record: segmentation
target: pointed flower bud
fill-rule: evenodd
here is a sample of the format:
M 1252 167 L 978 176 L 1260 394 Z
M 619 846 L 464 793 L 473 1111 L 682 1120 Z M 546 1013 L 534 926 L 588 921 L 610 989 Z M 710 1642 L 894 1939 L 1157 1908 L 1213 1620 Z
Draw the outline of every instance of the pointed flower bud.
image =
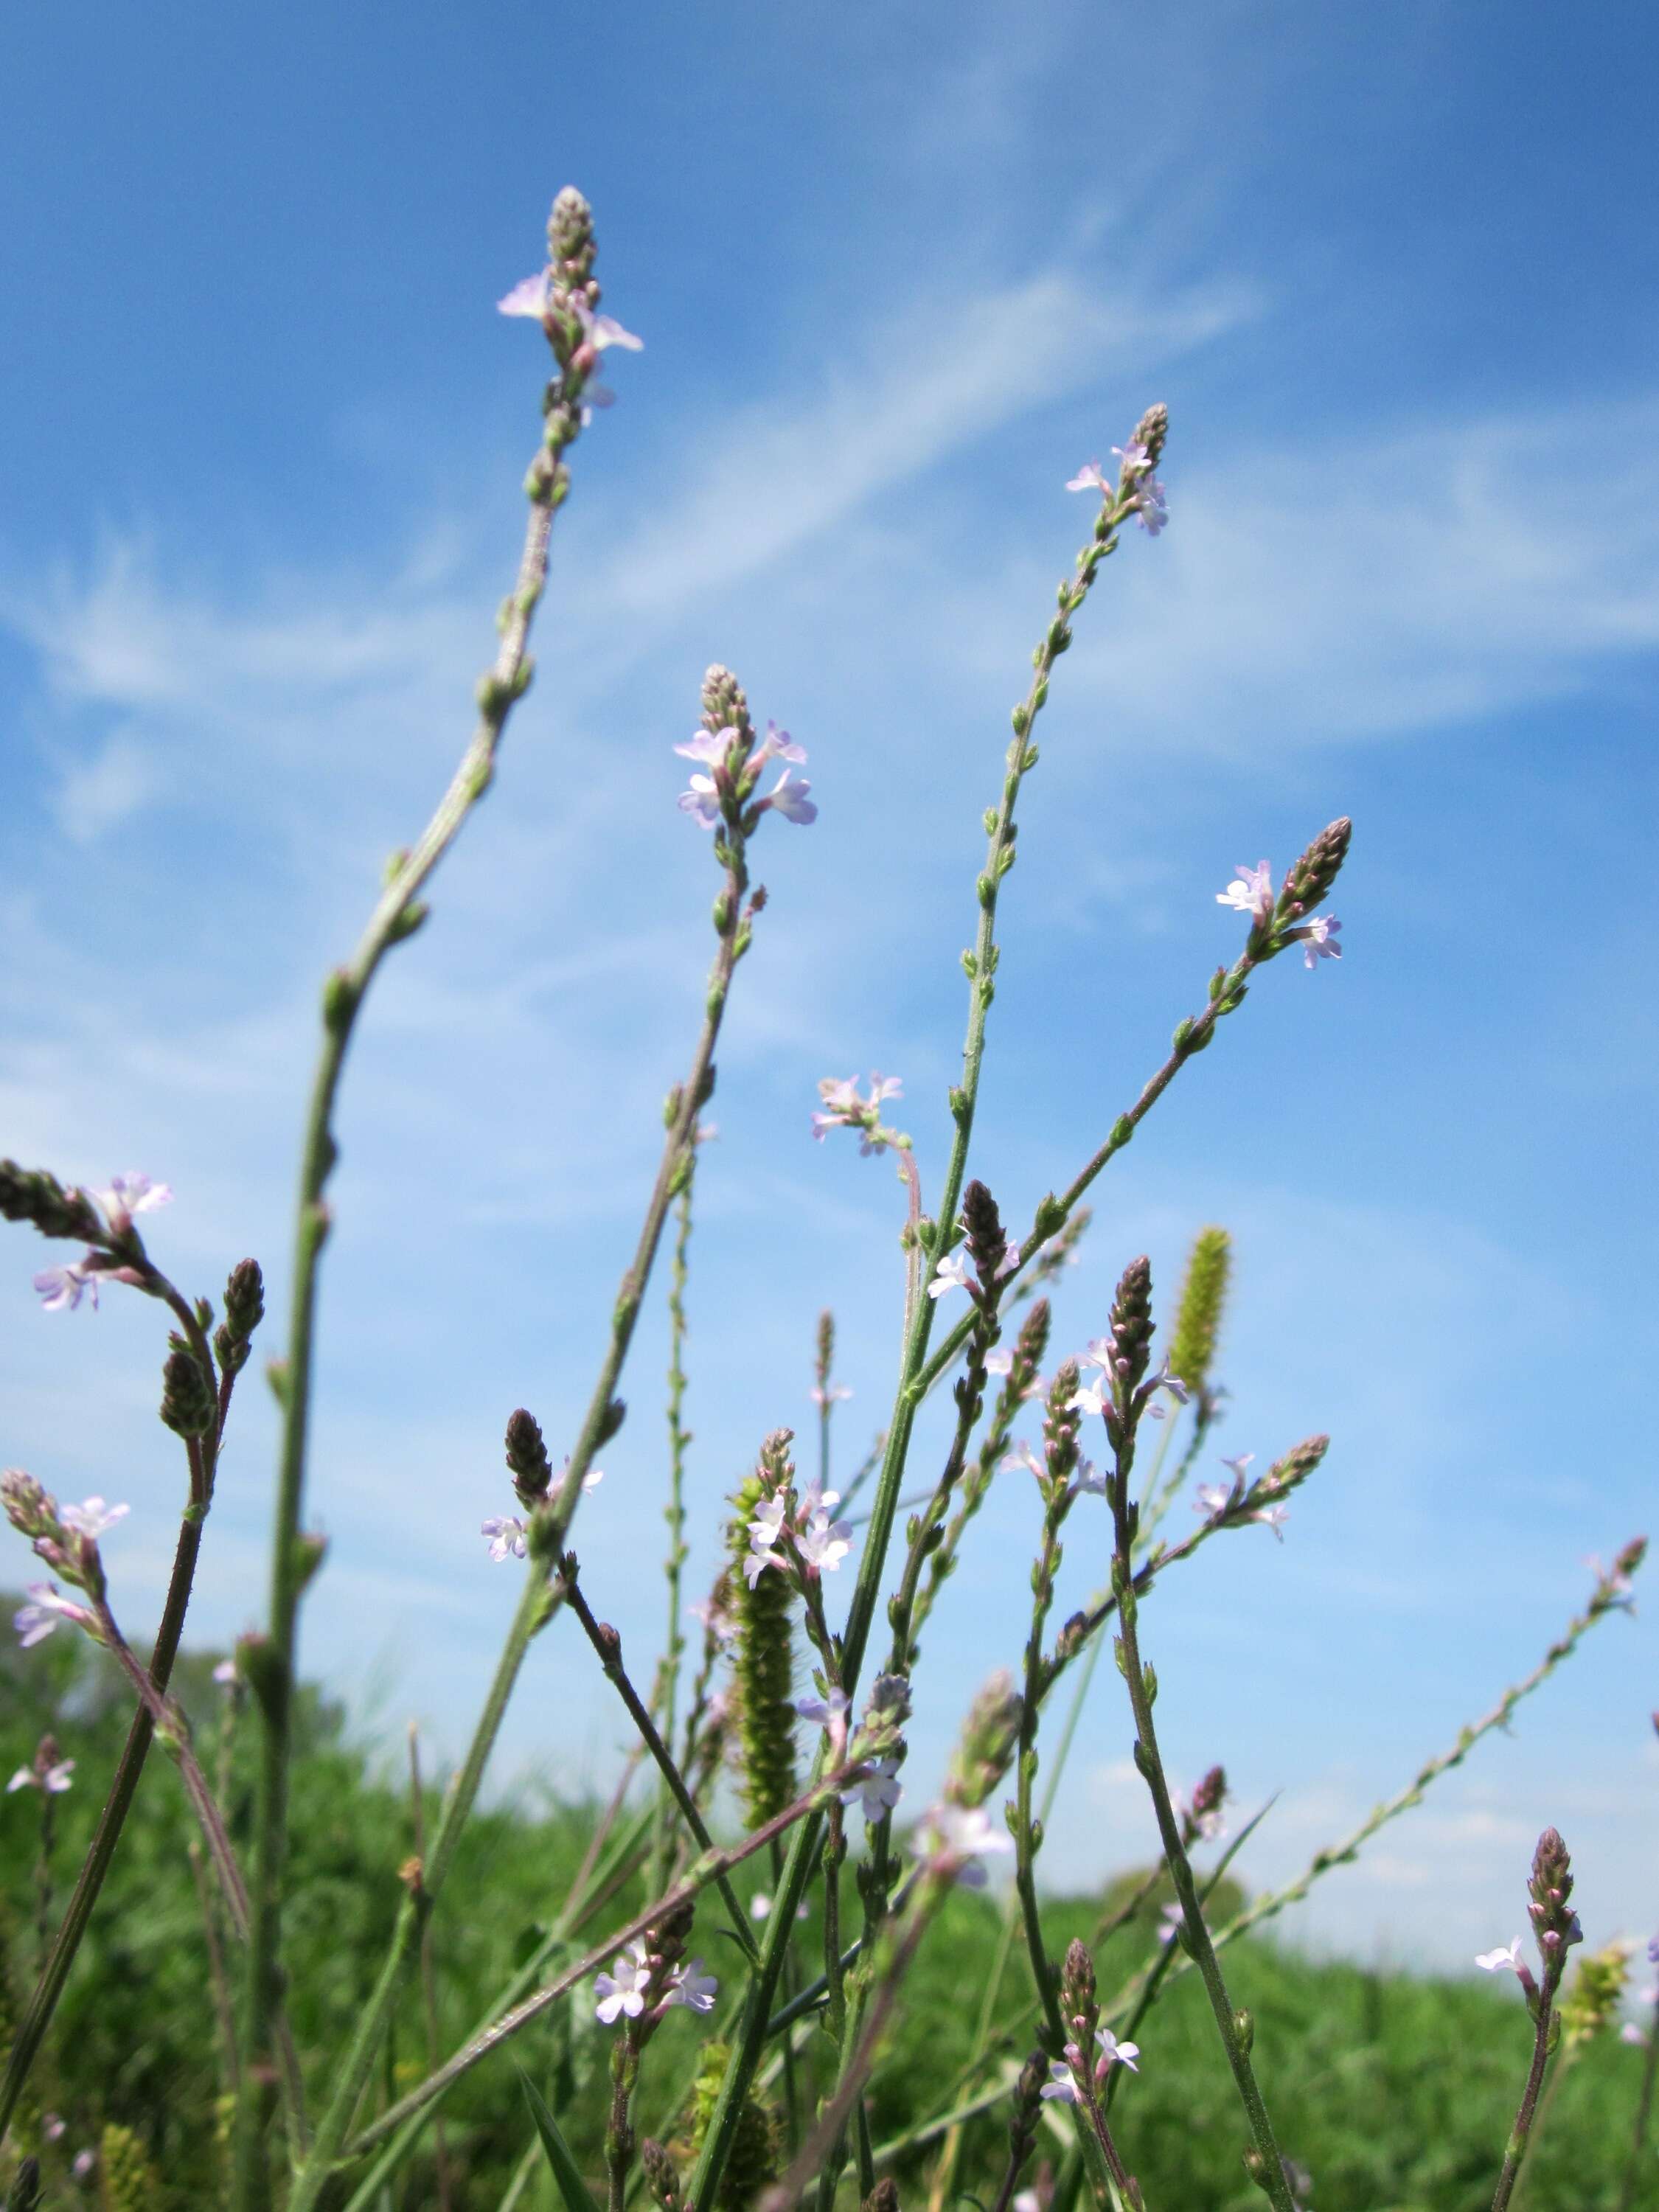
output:
M 505 1456 L 520 1503 L 531 1510 L 547 1496 L 553 1479 L 550 1462 L 540 1426 L 526 1408 L 518 1408 L 509 1416 L 505 1432 Z

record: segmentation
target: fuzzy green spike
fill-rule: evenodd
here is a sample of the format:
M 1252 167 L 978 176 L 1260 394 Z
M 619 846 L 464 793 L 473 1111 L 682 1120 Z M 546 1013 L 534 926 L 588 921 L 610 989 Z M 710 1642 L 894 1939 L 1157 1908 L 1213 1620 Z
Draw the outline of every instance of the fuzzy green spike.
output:
M 1169 1355 L 1170 1372 L 1196 1394 L 1206 1390 L 1228 1290 L 1231 1265 L 1231 1237 L 1224 1227 L 1208 1226 L 1199 1231 L 1188 1260 Z
M 103 2129 L 100 2147 L 101 2199 L 105 2212 L 162 2212 L 162 2191 L 160 2178 L 135 2130 L 112 2123 Z
M 731 1603 L 737 1626 L 733 1644 L 733 1699 L 745 1805 L 750 1823 L 757 1826 L 791 1803 L 797 1791 L 793 1692 L 794 1671 L 792 1613 L 794 1595 L 783 1574 L 771 1568 L 762 1571 L 751 1587 L 742 1566 L 750 1551 L 748 1524 L 764 1494 L 776 1486 L 757 1473 L 747 1480 L 734 1496 L 735 1516 L 728 1530 L 732 1559 Z
M 781 2136 L 777 2114 L 750 2095 L 744 2100 L 716 2202 L 723 2212 L 744 2212 L 777 2177 L 780 2165 Z M 713 2041 L 705 2046 L 695 2087 L 688 2133 L 690 2158 L 701 2154 L 731 2055 L 727 2045 Z
M 1572 2052 L 1597 2036 L 1609 2026 L 1616 2015 L 1629 1972 L 1629 1953 L 1623 1944 L 1615 1942 L 1581 1959 L 1574 1979 L 1561 2005 L 1564 2042 L 1567 2051 Z

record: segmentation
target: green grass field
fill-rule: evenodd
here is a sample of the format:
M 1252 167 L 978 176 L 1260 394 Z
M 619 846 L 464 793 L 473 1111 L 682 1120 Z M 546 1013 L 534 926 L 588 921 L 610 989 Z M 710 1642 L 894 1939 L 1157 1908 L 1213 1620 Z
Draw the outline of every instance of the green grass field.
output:
M 1487 2204 L 1528 2054 L 1528 2022 L 1512 1988 L 1310 1961 L 1267 1942 L 1247 1941 L 1227 1953 L 1234 1996 L 1255 2013 L 1255 2053 L 1285 2148 L 1313 2173 L 1311 2212 L 1474 2212 Z M 60 2010 L 40 2078 L 40 2104 L 68 2124 L 46 2155 L 49 2205 L 97 2203 L 97 2183 L 70 2179 L 69 2160 L 110 2121 L 131 2124 L 150 2147 L 170 2207 L 219 2203 L 219 2051 L 184 1795 L 165 1758 L 154 1754 L 111 1880 Z M 349 1746 L 336 1715 L 311 1700 L 296 1778 L 289 1930 L 296 1993 L 292 2024 L 316 2092 L 381 1952 L 399 1896 L 396 1869 L 411 1850 L 410 1810 L 392 1760 Z M 482 2016 L 552 1923 L 591 1836 L 596 1808 L 549 1802 L 482 1814 L 472 1824 L 434 1931 L 439 2043 L 446 2054 Z M 1246 2131 L 1196 1977 L 1184 1978 L 1140 2030 L 1145 2074 L 1124 2080 L 1113 2121 L 1152 2212 L 1244 2212 L 1263 2202 L 1240 2166 Z M 610 2033 L 596 2025 L 585 1989 L 467 2077 L 442 2107 L 449 2203 L 459 2212 L 495 2212 L 532 2139 L 514 2057 L 544 2088 L 585 2169 L 597 2175 Z M 913 1972 L 869 2100 L 877 2148 L 908 2137 L 969 2094 L 963 2077 L 1001 1927 L 998 1897 L 958 1892 Z M 9 1775 L 49 1724 L 78 1760 L 75 1790 L 58 1802 L 57 1903 L 65 1897 L 126 1721 L 112 1672 L 62 1638 L 0 1657 L 0 1762 Z M 1565 2074 L 1522 2189 L 1523 2212 L 1615 2212 L 1643 2061 L 1609 2032 L 1588 2046 Z M 0 1801 L 0 1860 L 12 2001 L 27 1993 L 33 1963 L 39 1794 L 24 1790 Z M 722 2022 L 675 2014 L 650 2047 L 638 2110 L 641 2131 L 672 2139 L 682 2128 L 702 2046 Z M 991 2203 L 1003 2165 L 1004 2118 L 995 2109 L 968 2123 L 957 2158 L 957 2199 Z M 216 1768 L 224 1698 L 201 1658 L 185 1659 L 175 1681 L 210 1774 Z M 422 2076 L 428 2043 L 418 1987 L 410 1987 L 376 2098 L 383 2103 Z M 996 2017 L 1013 2058 L 1030 2048 L 1029 1971 L 1015 1946 Z M 384 2203 L 399 2212 L 439 2203 L 431 2130 Z M 926 2206 L 937 2175 L 937 2141 L 902 2151 L 892 2166 L 905 2208 Z M 1146 1923 L 1124 1930 L 1097 1956 L 1105 1992 L 1156 1948 Z M 575 1957 L 645 1899 L 638 1878 L 621 1884 L 559 1955 Z M 1051 1901 L 1051 1950 L 1093 1927 L 1101 1899 Z M 703 1904 L 694 1943 L 718 1973 L 735 1955 L 718 1904 Z M 226 1796 L 234 1831 L 246 1821 L 246 1744 L 230 1743 Z M 534 2166 L 520 2205 L 555 2204 L 550 2180 Z M 1659 2208 L 1659 2167 L 1650 2153 L 1636 2205 Z M 1057 2125 L 1038 2154 L 1058 2163 L 1066 2139 Z M 816 1958 L 817 1925 L 801 1928 L 803 1960 Z M 814 2064 L 810 2038 L 796 2060 L 803 2081 Z M 743 1869 L 744 1896 L 763 1882 Z

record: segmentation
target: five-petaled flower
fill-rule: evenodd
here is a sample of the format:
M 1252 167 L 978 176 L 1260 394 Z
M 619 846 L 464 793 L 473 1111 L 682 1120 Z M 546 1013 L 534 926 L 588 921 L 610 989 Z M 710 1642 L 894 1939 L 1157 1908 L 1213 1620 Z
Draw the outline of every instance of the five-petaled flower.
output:
M 98 1272 L 87 1261 L 56 1266 L 37 1273 L 33 1279 L 33 1287 L 41 1297 L 44 1310 L 49 1312 L 77 1308 L 83 1294 L 88 1295 L 94 1311 L 99 1306 Z
M 1522 1936 L 1516 1936 L 1509 1945 L 1475 1956 L 1474 1964 L 1486 1972 L 1498 1972 L 1507 1969 L 1521 1975 L 1523 1972 L 1523 1963 L 1521 1957 Z
M 36 1645 L 54 1632 L 61 1619 L 85 1626 L 93 1625 L 94 1616 L 88 1609 L 64 1596 L 52 1583 L 40 1582 L 27 1585 L 27 1601 L 13 1615 L 13 1624 L 23 1649 Z
M 613 2024 L 622 2014 L 635 2019 L 645 2010 L 645 1990 L 650 1971 L 648 1955 L 643 1942 L 636 1939 L 628 1951 L 613 1960 L 612 1973 L 599 1972 L 595 1980 L 596 2016 L 605 2025 Z
M 1321 959 L 1341 959 L 1343 948 L 1334 941 L 1342 925 L 1334 915 L 1316 916 L 1307 923 L 1285 933 L 1285 942 L 1303 941 L 1305 966 L 1309 969 L 1316 969 Z
M 1080 2094 L 1071 2067 L 1065 2060 L 1052 2060 L 1049 2063 L 1049 2081 L 1039 2090 L 1040 2098 L 1075 2105 L 1080 2101 Z
M 169 1185 L 155 1182 L 148 1174 L 137 1171 L 112 1176 L 110 1185 L 90 1194 L 101 1208 L 113 1234 L 123 1237 L 129 1229 L 132 1214 L 149 1212 L 171 1202 L 173 1194 Z
M 966 1808 L 947 1802 L 932 1808 L 919 1826 L 911 1848 L 935 1870 L 953 1870 L 959 1885 L 975 1888 L 983 1887 L 988 1876 L 981 1859 L 984 1854 L 1007 1851 L 1013 1848 L 1011 1836 L 995 1825 L 982 1807 Z
M 896 1779 L 897 1759 L 891 1755 L 874 1763 L 858 1783 L 841 1795 L 843 1806 L 860 1805 L 866 1821 L 877 1821 L 897 1805 L 902 1794 L 902 1784 Z
M 78 1506 L 60 1507 L 58 1517 L 66 1527 L 94 1542 L 108 1529 L 127 1516 L 131 1508 L 125 1504 L 109 1505 L 101 1496 L 93 1496 Z
M 669 2005 L 679 2005 L 699 2014 L 706 2014 L 713 2010 L 720 1985 L 716 1977 L 702 1973 L 702 1958 L 693 1957 L 672 1976 L 665 2002 Z
M 517 1516 L 498 1516 L 487 1517 L 480 1525 L 480 1534 L 489 1540 L 489 1559 L 498 1563 L 511 1556 L 522 1559 L 527 1556 L 527 1533 L 526 1522 Z
M 811 1116 L 814 1140 L 822 1141 L 832 1129 L 842 1127 L 858 1128 L 860 1133 L 860 1152 L 865 1157 L 881 1151 L 892 1140 L 893 1133 L 882 1127 L 879 1115 L 882 1104 L 903 1096 L 902 1079 L 872 1072 L 868 1097 L 860 1095 L 858 1076 L 848 1079 L 821 1078 L 817 1086 L 823 1107 Z
M 1101 2028 L 1097 2031 L 1097 2040 L 1100 2047 L 1101 2057 L 1097 2063 L 1097 2071 L 1101 2074 L 1115 2063 L 1120 2063 L 1138 2073 L 1139 2046 L 1132 2041 L 1120 2042 L 1111 2029 Z
M 1253 868 L 1247 864 L 1238 864 L 1237 875 L 1224 891 L 1216 895 L 1217 902 L 1253 915 L 1257 921 L 1266 921 L 1273 909 L 1275 900 L 1270 862 L 1264 859 Z
M 965 1250 L 959 1249 L 937 1261 L 934 1277 L 926 1286 L 928 1297 L 935 1299 L 957 1288 L 971 1289 L 975 1279 Z

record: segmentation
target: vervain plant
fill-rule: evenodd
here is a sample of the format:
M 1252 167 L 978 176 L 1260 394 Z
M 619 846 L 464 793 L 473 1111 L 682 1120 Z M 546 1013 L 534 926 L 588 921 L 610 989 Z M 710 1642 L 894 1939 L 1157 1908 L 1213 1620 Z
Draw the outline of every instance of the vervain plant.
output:
M 538 325 L 551 352 L 523 549 L 464 756 L 420 836 L 394 855 L 361 940 L 328 981 L 301 1164 L 286 1342 L 269 1370 L 283 1412 L 266 1620 L 219 1671 L 230 1696 L 214 1753 L 204 1761 L 170 1687 L 237 1380 L 264 1314 L 260 1267 L 231 1268 L 218 1312 L 159 1270 L 139 1229 L 172 1193 L 142 1174 L 97 1190 L 0 1163 L 0 1214 L 82 1249 L 35 1279 L 46 1309 L 68 1311 L 118 1285 L 155 1301 L 168 1325 L 159 1409 L 184 1458 L 182 1516 L 173 1576 L 147 1662 L 128 1643 L 101 1542 L 127 1510 L 97 1498 L 63 1506 L 38 1478 L 7 1473 L 4 1511 L 52 1576 L 15 1615 L 23 1644 L 67 1626 L 107 1653 L 130 1687 L 133 1718 L 105 1807 L 61 1916 L 56 1907 L 55 1805 L 76 1761 L 49 1736 L 11 1780 L 39 1794 L 40 1838 L 32 1901 L 0 1926 L 1 2124 L 18 2153 L 9 2202 L 33 2203 L 69 2157 L 30 2087 L 78 1948 L 95 1911 L 153 1743 L 175 1768 L 198 1827 L 204 1982 L 213 1994 L 223 2199 L 240 2212 L 426 2202 L 414 2156 L 457 2084 L 538 2020 L 561 2026 L 550 2095 L 527 2076 L 518 2200 L 542 2160 L 569 2212 L 623 2212 L 642 2188 L 664 2212 L 845 2201 L 897 2212 L 888 2168 L 935 2142 L 930 2202 L 954 2205 L 995 2112 L 998 2137 L 982 2177 L 997 2212 L 1099 2202 L 1146 2212 L 1126 2077 L 1158 2063 L 1157 2004 L 1189 1972 L 1200 1976 L 1237 2100 L 1237 2152 L 1274 2212 L 1306 2205 L 1311 2184 L 1293 2155 L 1294 2117 L 1271 2113 L 1253 2014 L 1223 1954 L 1418 1801 L 1630 1594 L 1638 1539 L 1532 1674 L 1364 1824 L 1278 1893 L 1218 1917 L 1224 1772 L 1218 1765 L 1184 1798 L 1164 1761 L 1154 1649 L 1166 1578 L 1204 1544 L 1283 1534 L 1291 1499 L 1318 1475 L 1328 1440 L 1294 1443 L 1259 1476 L 1244 1452 L 1196 1487 L 1198 1522 L 1175 1539 L 1157 1533 L 1198 1471 L 1224 1393 L 1216 1377 L 1233 1253 L 1226 1231 L 1203 1228 L 1194 1243 L 1162 1358 L 1148 1261 L 1130 1257 L 1100 1334 L 1042 1371 L 1059 1339 L 1054 1306 L 1089 1216 L 1083 1198 L 1263 971 L 1291 950 L 1310 971 L 1340 957 L 1327 900 L 1350 854 L 1351 823 L 1338 818 L 1312 837 L 1280 882 L 1264 860 L 1215 896 L 1243 926 L 1167 1054 L 1096 1150 L 1016 1234 L 982 1176 L 969 1174 L 1018 812 L 1038 756 L 1036 726 L 1082 611 L 1131 525 L 1156 540 L 1169 519 L 1159 473 L 1170 429 L 1154 407 L 1069 483 L 1094 502 L 1088 539 L 1060 585 L 1012 728 L 974 888 L 966 1036 L 931 1206 L 909 1136 L 889 1119 L 902 1084 L 826 1078 L 812 1133 L 856 1134 L 903 1182 L 905 1295 L 891 1409 L 876 1451 L 842 1497 L 832 1487 L 835 1322 L 817 1326 L 813 1433 L 766 1427 L 736 1489 L 689 1656 L 684 1575 L 695 1176 L 726 1009 L 767 896 L 750 878 L 769 816 L 804 827 L 817 811 L 789 734 L 757 726 L 743 687 L 711 667 L 679 805 L 711 853 L 714 957 L 582 1422 L 558 1468 L 529 1410 L 514 1411 L 504 1440 L 515 1510 L 482 1524 L 490 1559 L 517 1565 L 523 1589 L 457 1772 L 430 1808 L 412 1739 L 410 1850 L 380 1966 L 341 2047 L 300 2048 L 289 1971 L 296 1620 L 325 1557 L 308 1486 L 318 1289 L 347 1052 L 383 963 L 420 927 L 433 872 L 491 785 L 509 715 L 531 681 L 530 630 L 604 352 L 641 342 L 605 312 L 590 209 L 571 189 L 552 206 L 545 267 L 499 303 Z M 628 1781 L 599 1823 L 574 1882 L 494 2002 L 459 2040 L 442 2020 L 442 1963 L 468 1941 L 443 1908 L 463 1836 L 530 1644 L 573 1616 L 655 1773 L 650 1804 L 628 1812 Z M 665 1648 L 637 1678 L 595 1610 L 572 1546 L 582 1498 L 603 1480 L 596 1461 L 626 1408 L 618 1389 L 665 1237 L 671 1237 Z M 923 1634 L 993 1483 L 1035 1483 L 1033 1597 L 1024 1650 L 975 1698 L 937 1802 L 906 1797 L 907 1735 Z M 1038 1873 L 1054 1802 L 1098 1653 L 1109 1644 L 1127 1698 L 1136 1762 L 1158 1829 L 1161 1857 L 1054 1957 Z M 876 2142 L 869 2116 L 908 1978 L 957 1889 L 984 1886 L 992 1858 L 1012 1862 L 1000 1933 L 965 2066 L 935 2114 L 897 2145 Z M 1611 2021 L 1624 1976 L 1613 1951 L 1587 1960 L 1564 2000 L 1569 1948 L 1580 1939 L 1565 1844 L 1540 1838 L 1528 1887 L 1535 1974 L 1519 1940 L 1478 1960 L 1516 1973 L 1534 2024 L 1511 2136 L 1494 2149 L 1495 2207 L 1516 2201 L 1529 2147 L 1566 2061 Z M 112 2207 L 160 2205 L 169 2181 L 131 2129 L 112 2124 L 88 2151 Z M 254 1729 L 257 1785 L 245 1850 L 226 1817 L 234 1729 Z M 955 1407 L 937 1468 L 915 1468 L 917 1411 L 947 1381 Z M 472 2202 L 460 2139 L 441 2139 L 430 2171 L 431 2202 Z M 1091 1602 L 1054 1624 L 1067 1541 L 1097 1563 Z M 608 2066 L 576 2066 L 570 2029 L 577 2008 L 608 2032 Z M 1117 1965 L 1114 1939 L 1162 1903 L 1151 1960 Z M 661 2029 L 678 2010 L 709 2030 L 689 2070 Z M 645 1899 L 578 1952 L 578 1936 L 630 1882 Z M 419 2061 L 393 2059 L 405 1999 L 419 2004 Z M 33 1988 L 19 1990 L 14 1923 L 35 1927 Z M 731 1877 L 758 1856 L 770 1892 L 744 1903 Z M 1021 2189 L 1045 2130 L 1060 2165 Z M 1632 2176 L 1654 2092 L 1650 2056 L 1633 2139 Z M 1069 1709 L 1052 1735 L 1054 1691 L 1070 1676 Z

